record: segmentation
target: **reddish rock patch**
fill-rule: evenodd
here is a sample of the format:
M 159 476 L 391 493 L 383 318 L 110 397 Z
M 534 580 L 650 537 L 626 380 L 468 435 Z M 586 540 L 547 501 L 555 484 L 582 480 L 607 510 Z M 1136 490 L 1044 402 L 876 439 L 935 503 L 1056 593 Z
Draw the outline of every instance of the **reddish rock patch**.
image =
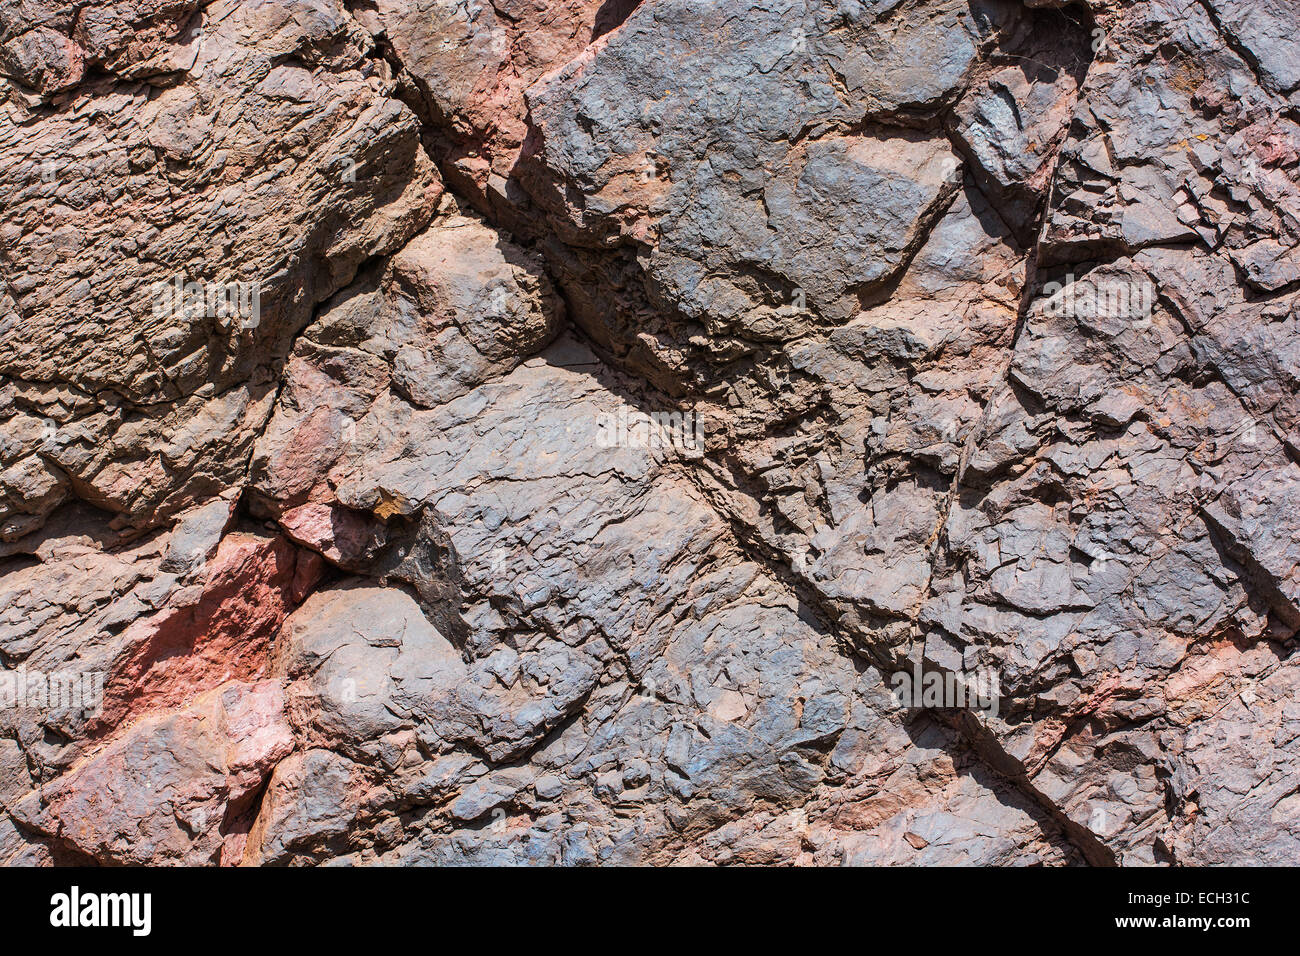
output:
M 224 539 L 207 568 L 207 578 L 193 602 L 166 609 L 133 623 L 127 630 L 125 644 L 128 650 L 106 682 L 104 711 L 93 727 L 94 736 L 103 736 L 146 711 L 181 706 L 201 692 L 233 680 L 258 680 L 266 668 L 269 646 L 288 613 L 308 594 L 323 571 L 319 557 L 301 551 L 283 536 L 267 537 L 233 532 Z
M 292 541 L 317 551 L 331 562 L 346 568 L 355 568 L 365 561 L 384 540 L 384 529 L 380 523 L 366 515 L 346 508 L 324 504 L 307 504 L 286 512 L 280 519 L 281 526 Z
M 44 789 L 30 794 L 12 810 L 23 824 L 101 862 L 193 865 L 218 862 L 242 851 L 245 838 L 232 823 L 251 814 L 260 790 L 275 766 L 293 750 L 293 737 L 285 716 L 283 691 L 275 680 L 252 684 L 231 683 L 196 696 L 186 707 L 144 717 L 119 738 Z

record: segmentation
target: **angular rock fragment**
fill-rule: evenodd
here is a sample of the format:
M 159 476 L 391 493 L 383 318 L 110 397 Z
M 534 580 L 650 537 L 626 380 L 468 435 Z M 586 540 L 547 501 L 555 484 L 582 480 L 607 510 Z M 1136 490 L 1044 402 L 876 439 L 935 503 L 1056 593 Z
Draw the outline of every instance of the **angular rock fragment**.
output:
M 18 80 L 47 89 L 77 83 L 83 62 L 108 72 L 62 100 L 5 110 L 5 201 L 1 213 L 6 283 L 0 294 L 0 387 L 13 386 L 18 413 L 29 417 L 6 456 L 0 519 L 17 531 L 31 530 L 68 492 L 143 527 L 157 527 L 185 509 L 240 483 L 249 450 L 274 398 L 274 367 L 318 303 L 348 281 L 365 257 L 397 249 L 426 223 L 442 187 L 419 143 L 416 118 L 397 101 L 369 37 L 338 3 L 291 0 L 264 4 L 96 4 L 79 11 L 74 39 L 58 39 L 72 24 L 71 13 L 4 42 L 7 61 L 18 62 Z M 160 88 L 148 85 L 159 72 L 176 71 Z M 65 64 L 54 58 L 54 49 L 71 51 Z
M 201 864 L 222 862 L 226 846 L 240 842 L 230 825 L 250 804 L 273 766 L 290 752 L 294 743 L 285 717 L 282 691 L 276 682 L 266 681 L 254 684 L 231 683 L 197 697 L 188 707 L 144 718 L 112 744 L 12 808 L 17 821 L 101 861 L 128 864 Z

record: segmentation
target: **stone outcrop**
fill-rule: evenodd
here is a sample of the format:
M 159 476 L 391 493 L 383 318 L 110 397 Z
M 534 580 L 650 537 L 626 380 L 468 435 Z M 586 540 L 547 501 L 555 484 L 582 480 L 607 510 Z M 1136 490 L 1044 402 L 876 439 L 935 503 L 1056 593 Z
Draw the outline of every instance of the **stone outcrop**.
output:
M 1273 0 L 887 0 L 875 2 L 416 0 L 17 4 L 0 11 L 0 396 L 0 861 L 17 864 L 839 864 L 1130 865 L 1300 863 L 1295 695 L 1300 607 L 1300 60 L 1284 3 Z

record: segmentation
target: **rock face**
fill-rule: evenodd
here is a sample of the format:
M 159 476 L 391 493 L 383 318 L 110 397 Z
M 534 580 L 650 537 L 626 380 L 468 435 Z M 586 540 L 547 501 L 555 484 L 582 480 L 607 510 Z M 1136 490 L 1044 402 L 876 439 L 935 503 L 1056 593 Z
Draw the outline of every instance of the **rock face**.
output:
M 833 2 L 298 0 L 64 4 L 37 0 L 0 12 L 0 854 L 6 864 L 881 864 L 1110 865 L 1300 863 L 1297 629 L 1300 615 L 1300 54 L 1281 0 L 884 0 Z

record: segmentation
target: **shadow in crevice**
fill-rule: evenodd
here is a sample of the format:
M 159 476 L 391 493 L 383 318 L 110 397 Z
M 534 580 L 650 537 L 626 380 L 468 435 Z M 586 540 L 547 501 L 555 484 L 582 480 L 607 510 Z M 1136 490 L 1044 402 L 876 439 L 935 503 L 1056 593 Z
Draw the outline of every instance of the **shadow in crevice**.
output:
M 1046 803 L 1032 786 L 989 759 L 961 728 L 962 718 L 970 716 L 964 713 L 952 720 L 919 712 L 903 722 L 903 727 L 915 746 L 922 751 L 941 750 L 952 760 L 952 770 L 957 778 L 968 777 L 1000 805 L 1012 813 L 1021 813 L 1028 817 L 1038 839 L 1061 853 L 1061 863 L 1051 865 L 1082 866 L 1108 865 L 1108 861 L 1076 834 L 1077 827 L 1058 808 Z M 947 811 L 964 820 L 959 807 L 946 806 Z
M 640 4 L 642 0 L 606 0 L 597 12 L 593 23 L 592 42 L 611 32 L 623 23 Z

